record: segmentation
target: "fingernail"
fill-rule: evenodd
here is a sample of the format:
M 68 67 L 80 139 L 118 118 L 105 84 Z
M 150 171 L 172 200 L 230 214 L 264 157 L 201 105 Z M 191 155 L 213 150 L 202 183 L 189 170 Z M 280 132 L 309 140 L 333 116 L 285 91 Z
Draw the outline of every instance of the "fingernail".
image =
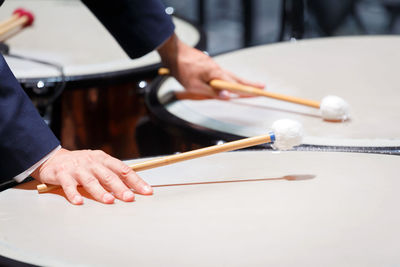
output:
M 151 193 L 152 192 L 152 188 L 148 185 L 146 185 L 143 187 L 143 191 L 146 193 Z
M 224 90 L 223 90 L 219 92 L 219 97 L 225 99 L 229 99 L 230 97 L 230 93 L 228 91 Z
M 105 193 L 103 197 L 103 202 L 108 203 L 113 203 L 114 199 L 115 199 L 114 196 L 113 196 L 109 193 Z
M 79 204 L 83 203 L 83 198 L 81 196 L 77 195 L 73 198 L 73 203 L 75 204 Z
M 123 194 L 123 200 L 126 201 L 133 201 L 134 199 L 134 194 L 130 191 L 125 191 Z

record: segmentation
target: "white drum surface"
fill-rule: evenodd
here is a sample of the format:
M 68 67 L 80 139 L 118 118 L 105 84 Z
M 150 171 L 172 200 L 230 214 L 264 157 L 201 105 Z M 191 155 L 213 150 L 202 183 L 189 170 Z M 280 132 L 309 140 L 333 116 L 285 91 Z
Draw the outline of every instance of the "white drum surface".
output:
M 322 120 L 318 109 L 263 97 L 250 98 L 229 101 L 207 100 L 183 100 L 166 105 L 166 109 L 175 116 L 192 123 L 211 129 L 242 136 L 252 136 L 265 133 L 275 120 L 285 118 L 295 119 L 303 124 L 306 134 L 304 144 L 346 146 L 400 146 L 400 74 L 400 36 L 366 36 L 356 37 L 326 38 L 300 41 L 293 43 L 288 42 L 245 49 L 225 54 L 214 58 L 221 66 L 248 80 L 264 82 L 268 91 L 320 101 L 326 95 L 337 95 L 350 104 L 350 120 L 337 123 Z M 173 90 L 182 90 L 181 86 L 171 77 L 160 87 L 159 98 Z
M 9 0 L 4 3 L 0 9 L 0 20 L 4 20 L 10 17 L 15 9 L 21 7 L 29 10 L 35 15 L 35 20 L 32 26 L 28 27 L 5 42 L 10 46 L 10 52 L 20 55 L 60 64 L 65 67 L 64 71 L 67 76 L 85 75 L 112 72 L 137 68 L 159 63 L 160 59 L 156 52 L 152 52 L 138 59 L 131 60 L 104 27 L 83 3 L 76 0 Z M 22 60 L 6 57 L 7 62 L 17 78 L 42 78 L 58 76 L 57 70 L 43 65 Z M 174 18 L 175 32 L 182 41 L 194 47 L 198 44 L 200 37 L 198 30 L 188 23 L 178 18 Z
M 264 266 L 400 266 L 399 242 L 400 236 L 400 215 L 398 211 L 400 181 L 398 173 L 400 157 L 387 155 L 342 153 L 336 152 L 288 152 L 252 151 L 223 153 L 141 172 L 141 176 L 154 185 L 193 183 L 198 184 L 155 187 L 154 196 L 137 196 L 135 203 L 125 203 L 118 201 L 112 205 L 103 205 L 86 197 L 84 206 L 72 206 L 59 191 L 38 195 L 33 182 L 0 192 L 0 255 L 35 264 L 50 266 Z M 226 181 L 222 183 L 210 183 L 214 181 Z M 234 180 L 250 180 L 240 182 Z

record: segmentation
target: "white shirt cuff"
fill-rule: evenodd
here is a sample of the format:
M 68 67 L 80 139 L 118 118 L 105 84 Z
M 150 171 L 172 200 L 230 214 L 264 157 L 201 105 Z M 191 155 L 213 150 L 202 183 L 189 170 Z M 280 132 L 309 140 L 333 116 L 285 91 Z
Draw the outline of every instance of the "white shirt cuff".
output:
M 57 151 L 62 148 L 61 147 L 60 145 L 58 146 L 43 158 L 35 164 L 28 169 L 14 177 L 13 179 L 17 181 L 17 182 L 21 182 L 25 179 L 43 163 L 48 159 Z

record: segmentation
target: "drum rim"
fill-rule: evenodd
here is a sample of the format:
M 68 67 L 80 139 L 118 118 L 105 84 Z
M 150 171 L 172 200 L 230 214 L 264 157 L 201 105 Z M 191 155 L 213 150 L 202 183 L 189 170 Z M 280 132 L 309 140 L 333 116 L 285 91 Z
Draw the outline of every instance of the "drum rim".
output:
M 1 266 L 18 267 L 37 267 L 37 265 L 35 265 L 10 258 L 0 255 L 0 264 Z
M 151 83 L 145 93 L 145 105 L 149 112 L 151 120 L 171 134 L 181 136 L 189 137 L 189 140 L 196 142 L 203 145 L 213 145 L 220 141 L 227 142 L 245 138 L 245 136 L 241 136 L 208 128 L 204 126 L 195 124 L 191 122 L 182 119 L 169 112 L 159 100 L 158 95 L 158 91 L 163 83 L 168 77 L 163 77 L 159 76 Z M 323 145 L 303 144 L 296 147 L 292 150 L 301 151 L 341 152 L 362 153 L 382 154 L 395 155 L 400 155 L 400 146 L 384 146 L 380 147 L 372 146 L 341 146 Z M 273 149 L 269 144 L 265 144 L 249 148 L 252 149 Z
M 105 72 L 93 74 L 86 74 L 80 75 L 66 76 L 65 82 L 67 83 L 66 88 L 69 89 L 76 88 L 77 86 L 82 87 L 87 87 L 91 86 L 102 85 L 106 82 L 107 83 L 113 83 L 121 81 L 126 81 L 136 79 L 144 76 L 151 77 L 155 76 L 158 68 L 162 66 L 161 62 L 145 66 L 120 70 L 109 72 Z M 207 43 L 206 35 L 204 31 L 199 24 L 191 20 L 181 17 L 183 16 L 174 15 L 172 16 L 176 18 L 185 22 L 189 24 L 197 30 L 199 35 L 199 39 L 197 43 L 194 47 L 200 50 L 206 50 L 206 41 Z M 58 83 L 62 82 L 60 76 L 54 76 L 50 77 L 22 78 L 17 78 L 18 82 L 24 87 L 35 84 L 39 81 L 43 81 L 46 83 Z

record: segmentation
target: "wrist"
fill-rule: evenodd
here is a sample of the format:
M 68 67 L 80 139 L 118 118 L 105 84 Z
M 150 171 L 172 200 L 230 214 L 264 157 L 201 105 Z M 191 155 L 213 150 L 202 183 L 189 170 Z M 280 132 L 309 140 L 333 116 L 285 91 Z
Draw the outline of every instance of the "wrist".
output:
M 36 179 L 37 179 L 40 177 L 40 173 L 41 171 L 47 163 L 50 160 L 57 154 L 61 152 L 65 149 L 60 146 L 59 146 L 52 151 L 44 158 L 39 162 L 38 163 L 39 165 L 34 169 L 30 175 L 32 177 Z
M 183 44 L 175 34 L 174 34 L 164 42 L 157 50 L 161 58 L 163 65 L 169 68 L 170 68 L 171 72 L 175 71 L 178 65 L 178 57 L 179 57 L 181 53 L 183 48 L 182 45 Z

